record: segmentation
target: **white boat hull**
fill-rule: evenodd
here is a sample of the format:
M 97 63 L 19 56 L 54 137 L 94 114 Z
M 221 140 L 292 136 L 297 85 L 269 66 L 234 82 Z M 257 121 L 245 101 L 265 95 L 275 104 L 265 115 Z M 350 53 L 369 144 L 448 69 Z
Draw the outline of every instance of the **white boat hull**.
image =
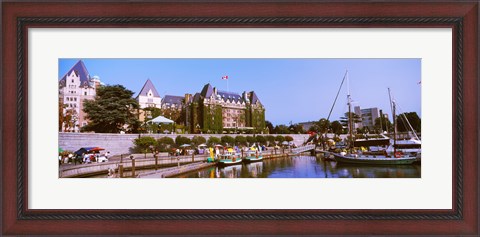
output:
M 238 158 L 234 160 L 232 159 L 221 159 L 218 161 L 218 165 L 221 166 L 227 166 L 231 165 L 240 164 L 242 163 L 242 159 L 240 158 Z
M 384 157 L 362 156 L 355 157 L 353 156 L 347 156 L 335 153 L 334 152 L 334 157 L 337 162 L 342 163 L 360 164 L 371 165 L 403 165 L 412 164 L 417 161 L 417 157 L 402 157 L 398 158 Z
M 251 162 L 255 162 L 262 161 L 263 159 L 263 157 L 261 156 L 258 157 L 254 156 L 252 157 L 251 156 L 243 158 L 244 161 L 248 163 Z

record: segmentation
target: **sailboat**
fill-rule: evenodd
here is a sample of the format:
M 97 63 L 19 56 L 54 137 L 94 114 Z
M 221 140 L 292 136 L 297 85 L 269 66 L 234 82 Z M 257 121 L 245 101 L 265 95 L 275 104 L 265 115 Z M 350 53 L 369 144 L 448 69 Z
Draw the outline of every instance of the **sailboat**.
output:
M 349 139 L 350 139 L 348 152 L 333 153 L 335 160 L 340 163 L 360 164 L 371 165 L 402 165 L 411 164 L 417 161 L 417 157 L 413 156 L 409 153 L 406 154 L 400 151 L 397 151 L 396 136 L 396 128 L 395 101 L 391 100 L 394 128 L 393 148 L 393 152 L 389 153 L 386 151 L 381 154 L 375 155 L 369 154 L 365 154 L 361 151 L 355 152 L 355 139 L 353 133 L 354 128 L 351 110 L 351 98 L 349 88 L 348 89 L 347 99 L 348 107 L 348 117 Z M 348 83 L 348 70 L 347 73 L 347 85 Z M 390 89 L 389 94 L 390 96 Z

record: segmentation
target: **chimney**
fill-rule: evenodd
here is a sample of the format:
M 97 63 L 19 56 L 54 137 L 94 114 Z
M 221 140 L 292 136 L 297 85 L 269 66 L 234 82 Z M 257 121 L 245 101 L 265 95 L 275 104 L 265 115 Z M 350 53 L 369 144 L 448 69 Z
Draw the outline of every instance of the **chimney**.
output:
M 184 97 L 185 101 L 186 106 L 189 102 L 192 95 L 187 93 L 186 95 L 185 93 L 185 99 Z

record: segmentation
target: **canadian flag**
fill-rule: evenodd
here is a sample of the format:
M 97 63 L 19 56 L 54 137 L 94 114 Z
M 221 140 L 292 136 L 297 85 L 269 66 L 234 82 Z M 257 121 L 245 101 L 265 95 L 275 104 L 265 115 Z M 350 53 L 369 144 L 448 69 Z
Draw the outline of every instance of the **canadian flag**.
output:
M 222 80 L 228 80 L 228 76 L 222 76 Z

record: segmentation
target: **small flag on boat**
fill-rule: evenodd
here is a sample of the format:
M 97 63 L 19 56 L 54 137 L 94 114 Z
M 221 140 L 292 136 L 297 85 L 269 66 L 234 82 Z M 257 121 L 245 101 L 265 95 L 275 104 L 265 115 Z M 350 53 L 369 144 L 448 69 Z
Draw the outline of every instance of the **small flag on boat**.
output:
M 228 75 L 224 76 L 222 76 L 222 80 L 228 80 Z

